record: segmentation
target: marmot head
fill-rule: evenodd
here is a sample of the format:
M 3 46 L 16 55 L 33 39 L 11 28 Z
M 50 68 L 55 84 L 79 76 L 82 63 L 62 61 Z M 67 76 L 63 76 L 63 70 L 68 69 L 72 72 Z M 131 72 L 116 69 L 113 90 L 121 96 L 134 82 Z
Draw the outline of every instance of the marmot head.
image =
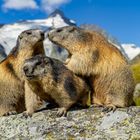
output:
M 74 26 L 67 26 L 65 27 L 59 28 L 52 30 L 48 33 L 48 38 L 53 42 L 63 47 L 68 50 L 69 53 L 72 54 L 75 52 L 77 52 L 81 47 L 82 45 L 83 47 L 87 45 L 88 41 L 92 36 L 90 33 L 85 30 L 82 29 Z
M 43 49 L 39 47 L 44 46 L 40 44 L 43 44 L 44 37 L 44 33 L 40 30 L 36 29 L 31 29 L 29 30 L 23 31 L 18 37 L 16 47 L 9 53 L 16 55 L 18 54 L 19 50 L 22 51 L 20 50 L 29 51 L 36 51 L 36 49 Z
M 20 45 L 21 48 L 25 46 L 26 43 L 26 46 L 30 46 L 28 47 L 36 45 L 37 43 L 43 41 L 44 39 L 44 34 L 41 30 L 35 29 L 32 29 L 24 31 L 19 35 L 17 40 Z
M 23 67 L 23 70 L 24 74 L 28 80 L 38 80 L 44 76 L 44 75 L 48 75 L 47 74 L 52 72 L 52 60 L 48 57 L 42 55 L 38 55 L 29 59 L 25 60 Z

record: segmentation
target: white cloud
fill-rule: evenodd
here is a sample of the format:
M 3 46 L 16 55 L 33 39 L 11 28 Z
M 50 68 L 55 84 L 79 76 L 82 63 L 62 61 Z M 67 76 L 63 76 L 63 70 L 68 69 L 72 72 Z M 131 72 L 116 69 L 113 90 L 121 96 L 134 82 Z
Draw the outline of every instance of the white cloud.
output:
M 47 12 L 49 13 L 58 8 L 62 5 L 67 3 L 71 1 L 69 0 L 42 0 L 41 5 L 42 3 L 42 8 Z
M 2 0 L 4 1 L 4 5 L 3 3 L 2 8 L 5 10 L 13 9 L 17 10 L 28 9 L 39 9 L 39 7 L 48 13 L 49 13 L 60 7 L 62 5 L 67 3 L 71 1 L 72 0 L 40 0 L 40 5 L 37 5 L 36 0 Z
M 37 9 L 38 7 L 37 2 L 36 4 L 35 0 L 4 0 L 4 4 L 2 6 L 5 10 L 10 9 L 20 10 L 23 9 Z

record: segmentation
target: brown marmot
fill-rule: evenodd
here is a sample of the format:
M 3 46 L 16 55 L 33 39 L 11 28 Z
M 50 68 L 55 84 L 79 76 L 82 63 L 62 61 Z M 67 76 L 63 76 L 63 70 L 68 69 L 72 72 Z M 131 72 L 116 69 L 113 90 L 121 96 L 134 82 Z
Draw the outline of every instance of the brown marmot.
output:
M 89 77 L 90 84 L 93 89 L 92 93 L 93 93 L 92 103 L 96 105 L 103 106 L 105 107 L 105 110 L 115 110 L 117 106 L 118 107 L 124 107 L 129 106 L 131 105 L 133 101 L 134 81 L 132 75 L 132 73 L 127 62 L 127 61 L 120 51 L 110 43 L 108 41 L 105 37 L 99 33 L 94 31 L 89 31 L 81 29 L 77 27 L 72 26 L 69 26 L 60 28 L 50 31 L 48 34 L 49 39 L 53 42 L 59 45 L 64 48 L 70 53 L 70 57 L 67 62 L 66 66 L 75 73 L 80 75 Z
M 39 55 L 27 60 L 26 60 L 24 66 L 23 64 L 23 69 L 26 77 L 28 81 L 29 86 L 33 91 L 35 93 L 43 100 L 48 101 L 51 103 L 53 103 L 57 104 L 60 108 L 59 108 L 57 113 L 59 116 L 66 115 L 67 110 L 74 104 L 78 102 L 79 101 L 85 107 L 88 99 L 88 94 L 90 91 L 88 86 L 85 82 L 84 80 L 77 76 L 71 71 L 61 62 L 58 60 L 44 56 L 40 55 Z M 32 115 L 32 113 L 36 110 L 34 106 L 30 105 L 31 101 L 35 105 L 36 105 L 32 99 L 27 97 L 25 102 L 26 102 L 27 111 L 26 111 L 24 115 Z M 29 97 L 31 97 L 30 92 L 28 92 Z
M 42 31 L 38 30 L 28 30 L 23 32 L 18 36 L 16 47 L 13 48 L 13 49 L 7 57 L 7 58 L 0 63 L 0 74 L 1 72 L 0 79 L 0 116 L 5 115 L 9 115 L 17 112 L 19 113 L 25 110 L 24 95 L 24 84 L 22 67 L 24 60 L 38 54 L 44 54 L 43 42 L 44 38 L 44 34 Z M 40 104 L 40 100 L 38 103 Z

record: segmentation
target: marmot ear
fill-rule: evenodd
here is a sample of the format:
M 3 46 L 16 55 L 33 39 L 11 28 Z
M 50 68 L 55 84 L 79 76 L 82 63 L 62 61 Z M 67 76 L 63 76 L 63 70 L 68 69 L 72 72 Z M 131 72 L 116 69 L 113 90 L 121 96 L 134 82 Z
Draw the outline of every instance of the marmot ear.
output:
M 42 67 L 46 67 L 47 68 L 51 67 L 53 63 L 52 59 L 46 56 L 44 58 L 43 56 Z
M 51 59 L 48 57 L 44 57 L 44 61 L 43 62 L 44 64 L 48 64 L 51 63 Z

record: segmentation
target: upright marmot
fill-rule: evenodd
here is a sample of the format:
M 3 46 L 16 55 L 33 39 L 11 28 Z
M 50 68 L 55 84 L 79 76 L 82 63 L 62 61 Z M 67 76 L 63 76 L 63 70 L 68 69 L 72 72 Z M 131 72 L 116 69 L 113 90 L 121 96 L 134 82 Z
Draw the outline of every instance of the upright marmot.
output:
M 67 49 L 70 54 L 69 60 L 67 62 L 67 67 L 75 73 L 80 75 L 89 77 L 89 80 L 91 85 L 93 89 L 93 94 L 92 103 L 96 105 L 106 106 L 107 111 L 108 110 L 114 109 L 117 107 L 124 107 L 132 105 L 133 99 L 134 83 L 131 71 L 128 64 L 126 60 L 119 50 L 110 43 L 99 33 L 94 31 L 89 31 L 81 29 L 77 27 L 71 26 L 67 26 L 69 27 L 66 27 L 55 29 L 49 32 L 48 36 L 51 41 L 57 44 L 66 49 Z
M 24 66 L 23 64 L 23 68 L 26 78 L 27 78 L 29 87 L 33 90 L 33 92 L 37 94 L 42 100 L 49 101 L 50 103 L 54 103 L 58 105 L 60 107 L 58 111 L 58 115 L 60 116 L 65 115 L 67 111 L 71 106 L 79 101 L 84 106 L 86 105 L 88 98 L 89 89 L 88 85 L 84 82 L 84 80 L 74 74 L 74 73 L 64 66 L 64 64 L 58 60 L 43 56 L 39 55 L 27 60 L 26 60 Z M 30 98 L 27 97 L 25 103 L 26 101 L 26 104 L 27 110 L 25 115 L 32 115 L 32 114 L 36 109 L 36 105 L 32 99 L 31 94 L 30 92 L 24 94 L 29 95 Z
M 44 33 L 39 30 L 28 30 L 23 32 L 18 36 L 16 47 L 10 52 L 10 53 L 5 60 L 0 63 L 0 116 L 4 115 L 8 115 L 17 112 L 21 112 L 25 110 L 24 95 L 24 84 L 22 67 L 24 60 L 38 54 L 44 54 L 43 42 L 44 38 Z M 40 102 L 41 101 L 37 102 L 40 103 Z

